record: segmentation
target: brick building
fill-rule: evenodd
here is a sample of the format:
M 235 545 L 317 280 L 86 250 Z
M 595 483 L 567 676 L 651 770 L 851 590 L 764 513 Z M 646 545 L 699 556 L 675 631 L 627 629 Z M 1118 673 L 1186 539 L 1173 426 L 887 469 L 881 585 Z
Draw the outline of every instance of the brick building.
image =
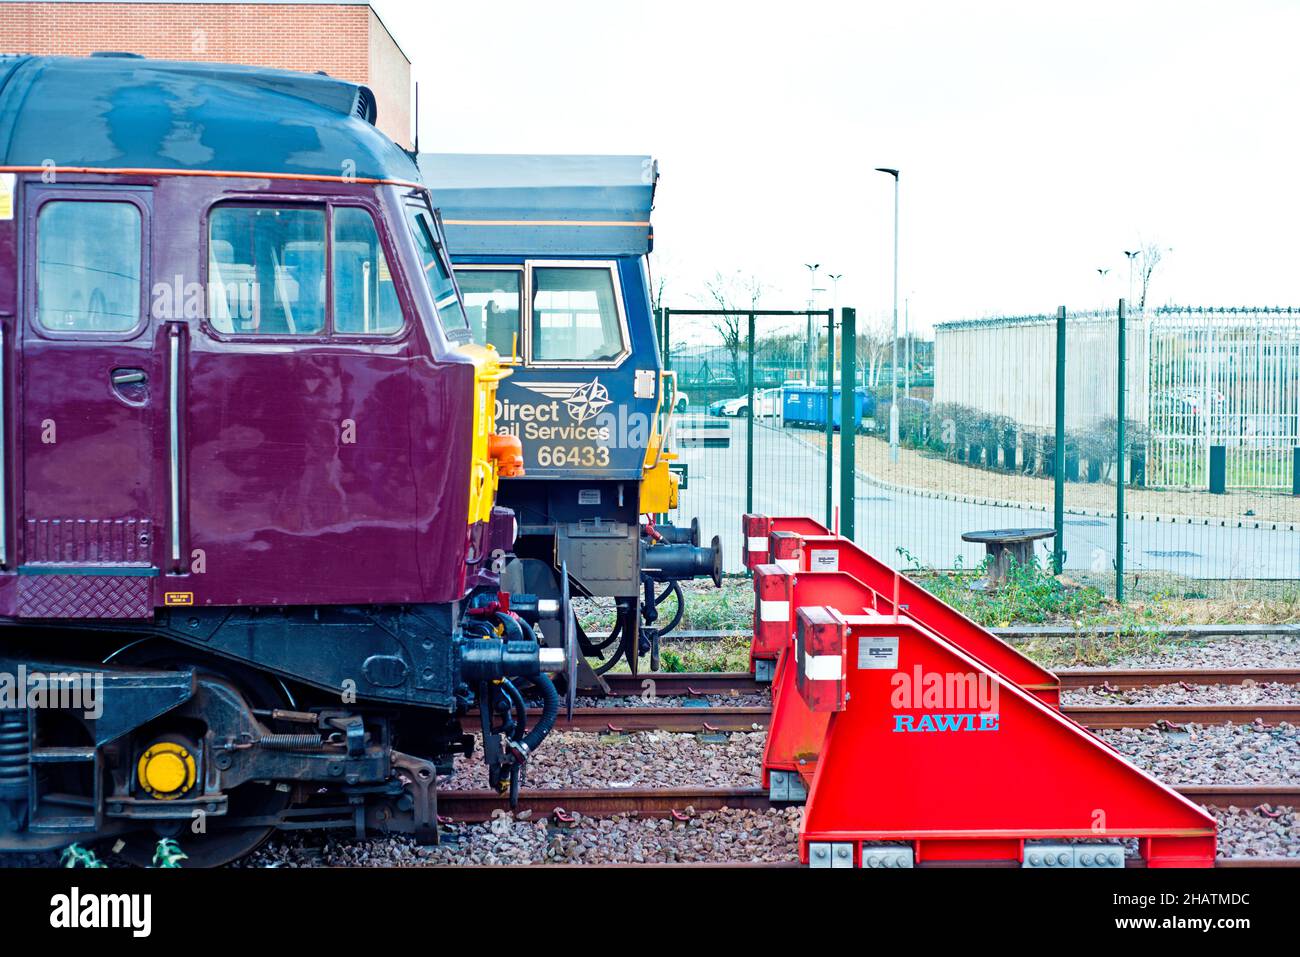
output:
M 365 84 L 375 93 L 378 106 L 377 126 L 403 147 L 411 147 L 411 63 L 368 3 L 343 0 L 309 0 L 302 2 L 115 2 L 0 2 L 0 53 L 82 55 L 105 50 L 131 52 L 157 58 L 234 63 L 315 72 Z

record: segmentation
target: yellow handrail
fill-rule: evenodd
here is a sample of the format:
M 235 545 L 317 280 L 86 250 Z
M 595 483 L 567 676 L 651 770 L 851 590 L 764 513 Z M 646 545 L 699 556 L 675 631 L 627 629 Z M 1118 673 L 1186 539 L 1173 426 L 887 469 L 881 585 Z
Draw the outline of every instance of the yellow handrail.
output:
M 653 420 L 654 426 L 650 439 L 650 447 L 647 451 L 647 459 L 653 449 L 653 459 L 643 463 L 644 467 L 652 470 L 658 466 L 669 433 L 678 395 L 676 370 L 660 370 L 660 386 L 658 390 L 657 402 Z M 665 394 L 664 381 L 670 379 L 672 384 L 672 397 L 667 409 L 662 431 L 658 427 Z

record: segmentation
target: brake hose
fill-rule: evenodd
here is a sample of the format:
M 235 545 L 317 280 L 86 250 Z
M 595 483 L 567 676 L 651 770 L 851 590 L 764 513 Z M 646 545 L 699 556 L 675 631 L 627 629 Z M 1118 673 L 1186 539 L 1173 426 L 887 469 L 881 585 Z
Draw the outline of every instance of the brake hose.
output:
M 523 739 L 528 755 L 532 753 L 541 743 L 552 729 L 558 717 L 560 709 L 560 697 L 552 681 L 544 673 L 528 679 L 540 692 L 542 699 L 542 713 L 537 722 Z
M 514 724 L 508 736 L 512 740 L 517 741 L 524 737 L 527 725 L 526 718 L 526 706 L 523 696 L 515 685 L 508 679 L 500 679 L 499 687 L 512 706 L 514 714 Z

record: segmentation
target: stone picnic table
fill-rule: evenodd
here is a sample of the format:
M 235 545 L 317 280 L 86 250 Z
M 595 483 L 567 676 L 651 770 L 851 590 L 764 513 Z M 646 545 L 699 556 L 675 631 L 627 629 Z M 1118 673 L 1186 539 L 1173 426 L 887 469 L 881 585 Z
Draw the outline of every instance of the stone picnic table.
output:
M 975 531 L 964 533 L 961 537 L 964 542 L 983 544 L 991 559 L 987 582 L 988 587 L 996 587 L 1004 583 L 1009 573 L 1012 558 L 1020 565 L 1027 565 L 1032 560 L 1034 542 L 1041 539 L 1054 537 L 1056 531 L 1051 528 L 1018 528 Z

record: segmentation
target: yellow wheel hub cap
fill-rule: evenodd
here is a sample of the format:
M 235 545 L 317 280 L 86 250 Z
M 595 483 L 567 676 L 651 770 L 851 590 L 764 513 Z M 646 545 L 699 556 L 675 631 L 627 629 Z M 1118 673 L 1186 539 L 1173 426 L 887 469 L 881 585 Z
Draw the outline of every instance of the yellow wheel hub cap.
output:
M 145 791 L 157 799 L 168 800 L 179 797 L 191 789 L 196 781 L 196 765 L 193 755 L 182 745 L 172 742 L 158 742 L 145 751 L 138 763 L 137 774 L 140 784 Z

